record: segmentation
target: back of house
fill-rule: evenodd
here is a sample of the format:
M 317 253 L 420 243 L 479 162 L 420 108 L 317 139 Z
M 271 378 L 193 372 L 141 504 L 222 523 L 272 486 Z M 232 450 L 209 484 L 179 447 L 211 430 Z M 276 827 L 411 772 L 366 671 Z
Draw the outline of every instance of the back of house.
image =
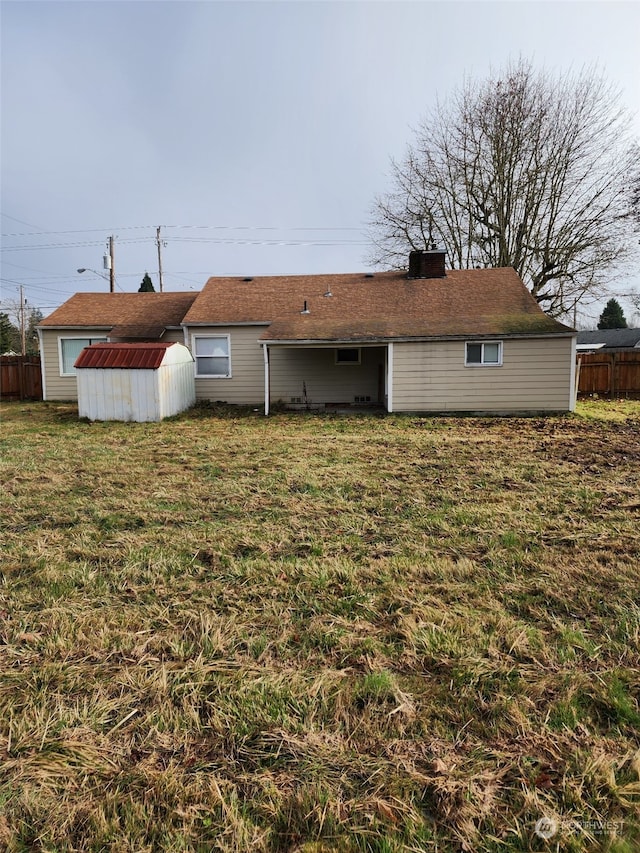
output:
M 73 364 L 81 348 L 94 340 L 130 340 L 134 332 L 142 339 L 181 340 L 193 353 L 196 399 L 262 407 L 267 415 L 274 405 L 322 410 L 363 405 L 378 406 L 389 412 L 456 412 L 510 414 L 571 411 L 575 398 L 575 331 L 545 315 L 513 269 L 445 270 L 444 252 L 411 252 L 408 271 L 350 274 L 209 278 L 200 294 L 79 294 L 41 323 L 46 399 L 75 399 Z M 141 306 L 140 297 L 177 297 L 171 308 L 158 300 Z

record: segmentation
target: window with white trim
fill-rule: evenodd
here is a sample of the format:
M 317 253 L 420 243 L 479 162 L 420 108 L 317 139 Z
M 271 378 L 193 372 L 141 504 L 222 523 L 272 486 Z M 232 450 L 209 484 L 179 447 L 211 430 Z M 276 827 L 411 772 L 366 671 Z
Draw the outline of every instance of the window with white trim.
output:
M 83 349 L 93 344 L 106 342 L 107 338 L 103 336 L 101 337 L 89 338 L 85 337 L 79 338 L 69 338 L 65 337 L 59 338 L 60 375 L 65 376 L 76 375 L 75 362 Z
M 465 366 L 502 366 L 502 341 L 488 341 L 486 342 L 466 342 Z
M 229 378 L 231 374 L 230 353 L 230 339 L 228 335 L 220 335 L 216 336 L 210 335 L 204 336 L 193 336 L 193 353 L 196 364 L 196 377 L 217 378 Z
M 361 350 L 358 348 L 338 348 L 335 352 L 335 365 L 359 365 L 361 362 Z

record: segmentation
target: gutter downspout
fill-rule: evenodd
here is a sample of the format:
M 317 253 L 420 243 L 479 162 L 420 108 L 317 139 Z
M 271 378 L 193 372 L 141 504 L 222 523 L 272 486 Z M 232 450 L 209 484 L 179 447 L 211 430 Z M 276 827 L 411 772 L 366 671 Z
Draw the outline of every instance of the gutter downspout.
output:
M 393 343 L 389 343 L 387 346 L 387 411 L 392 414 L 393 411 Z
M 45 366 L 43 342 L 43 336 L 42 329 L 38 327 L 36 329 L 38 335 L 40 360 L 43 401 L 47 401 L 46 390 L 46 379 Z
M 264 412 L 265 416 L 269 416 L 270 410 L 270 381 L 269 358 L 268 344 L 263 344 L 264 372 L 264 381 L 265 385 L 264 398 Z

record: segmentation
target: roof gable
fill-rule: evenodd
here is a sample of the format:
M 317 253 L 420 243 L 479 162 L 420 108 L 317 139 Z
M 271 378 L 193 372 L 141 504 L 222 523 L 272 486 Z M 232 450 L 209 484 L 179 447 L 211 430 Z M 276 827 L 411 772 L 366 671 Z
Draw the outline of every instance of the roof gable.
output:
M 196 298 L 196 293 L 77 293 L 39 324 L 40 328 L 71 327 L 95 327 L 109 329 L 117 328 L 119 337 L 158 337 L 167 327 L 180 326 L 183 318 Z

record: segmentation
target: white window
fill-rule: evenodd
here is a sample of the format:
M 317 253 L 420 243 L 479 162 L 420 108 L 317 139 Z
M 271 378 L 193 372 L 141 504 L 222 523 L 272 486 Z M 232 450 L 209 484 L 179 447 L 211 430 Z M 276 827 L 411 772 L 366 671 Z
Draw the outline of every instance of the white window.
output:
M 193 336 L 193 352 L 196 364 L 196 376 L 211 378 L 231 378 L 230 349 L 230 342 L 228 334 L 218 336 Z
M 76 375 L 76 371 L 74 365 L 76 360 L 84 348 L 96 343 L 106 342 L 108 338 L 104 337 L 86 338 L 59 338 L 59 353 L 60 375 Z
M 335 352 L 335 363 L 338 365 L 352 364 L 359 365 L 361 362 L 361 352 L 359 348 L 338 348 Z
M 465 366 L 500 366 L 502 363 L 502 341 L 491 341 L 489 342 L 466 342 Z

